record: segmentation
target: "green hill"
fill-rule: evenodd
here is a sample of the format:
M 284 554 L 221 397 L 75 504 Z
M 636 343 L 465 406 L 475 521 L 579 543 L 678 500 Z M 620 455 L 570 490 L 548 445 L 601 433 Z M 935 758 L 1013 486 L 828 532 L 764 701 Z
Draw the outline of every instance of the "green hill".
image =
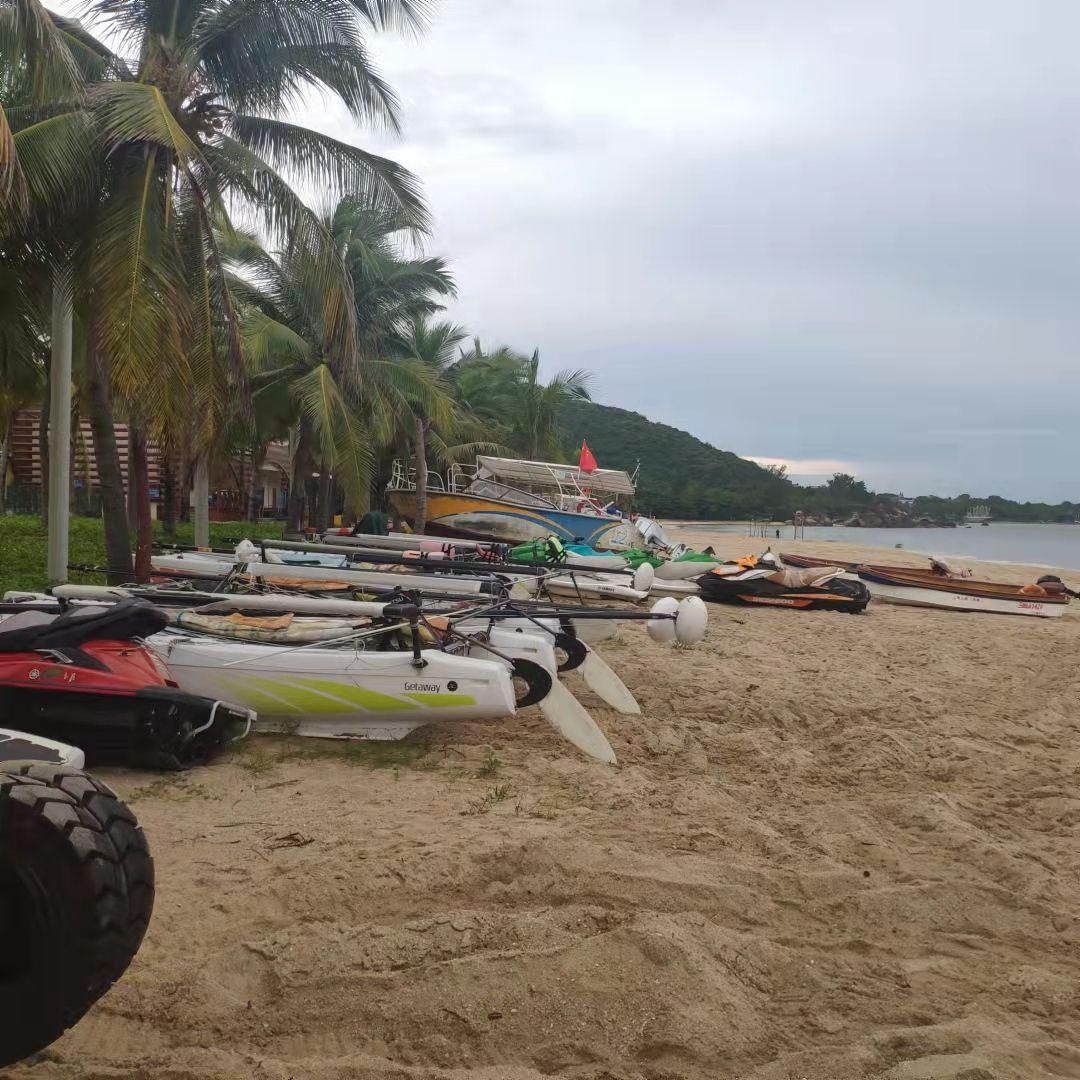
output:
M 714 447 L 679 429 L 652 421 L 635 412 L 591 402 L 575 402 L 567 406 L 559 417 L 569 445 L 578 448 L 583 438 L 587 440 L 601 467 L 622 468 L 632 472 L 639 460 L 641 464 L 637 503 L 639 509 L 668 517 L 715 520 L 781 514 L 792 499 L 794 485 L 750 461 Z

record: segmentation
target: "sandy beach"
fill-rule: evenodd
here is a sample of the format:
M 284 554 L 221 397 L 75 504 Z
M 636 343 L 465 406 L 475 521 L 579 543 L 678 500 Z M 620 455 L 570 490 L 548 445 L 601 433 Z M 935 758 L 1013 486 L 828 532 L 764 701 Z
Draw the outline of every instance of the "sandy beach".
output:
M 158 901 L 147 941 L 127 975 L 84 1021 L 33 1064 L 9 1071 L 22 1080 L 102 1077 L 412 1080 L 675 1080 L 890 1077 L 898 1080 L 1080 1077 L 1080 706 L 1080 604 L 1056 621 L 928 611 L 872 603 L 866 615 L 713 607 L 707 641 L 687 651 L 654 647 L 640 626 L 627 625 L 600 650 L 642 702 L 642 717 L 617 716 L 574 679 L 571 685 L 611 737 L 620 766 L 591 764 L 553 734 L 533 708 L 504 723 L 445 726 L 379 755 L 261 738 L 229 758 L 182 775 L 103 773 L 131 803 L 148 832 L 158 869 Z M 734 557 L 765 546 L 742 536 L 680 536 Z M 831 544 L 830 555 L 912 564 L 909 553 Z M 965 563 L 992 580 L 1033 581 L 1030 569 Z M 821 550 L 784 540 L 781 550 Z

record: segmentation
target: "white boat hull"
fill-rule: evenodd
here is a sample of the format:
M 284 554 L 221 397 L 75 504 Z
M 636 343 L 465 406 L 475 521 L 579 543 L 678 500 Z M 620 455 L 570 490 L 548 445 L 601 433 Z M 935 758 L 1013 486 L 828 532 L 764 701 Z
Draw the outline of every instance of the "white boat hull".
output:
M 685 580 L 698 577 L 713 570 L 716 566 L 720 565 L 719 561 L 668 561 L 655 568 L 655 578 L 661 581 L 674 581 Z
M 701 592 L 695 580 L 677 580 L 656 580 L 650 588 L 648 595 L 658 597 L 669 596 L 679 598 L 697 595 Z
M 572 577 L 552 577 L 544 580 L 544 589 L 552 595 L 571 597 L 607 598 L 613 600 L 621 600 L 636 603 L 646 598 L 648 593 L 634 589 L 626 585 L 604 580 L 597 577 L 576 574 Z
M 1058 603 L 1043 603 L 1036 597 L 1017 600 L 1005 598 L 975 596 L 935 589 L 926 589 L 913 586 L 901 586 L 873 581 L 866 581 L 874 598 L 894 604 L 949 610 L 1017 615 L 1032 617 L 1059 617 L 1064 613 L 1066 605 Z
M 516 709 L 513 687 L 507 667 L 501 661 L 449 655 L 434 650 L 424 651 L 425 666 L 414 668 L 410 652 L 369 652 L 325 648 L 283 649 L 277 646 L 239 643 L 165 632 L 151 636 L 146 643 L 169 669 L 180 688 L 195 694 L 230 700 L 257 711 L 256 730 L 284 731 L 307 736 L 394 740 L 430 723 L 446 720 L 497 719 L 513 715 Z

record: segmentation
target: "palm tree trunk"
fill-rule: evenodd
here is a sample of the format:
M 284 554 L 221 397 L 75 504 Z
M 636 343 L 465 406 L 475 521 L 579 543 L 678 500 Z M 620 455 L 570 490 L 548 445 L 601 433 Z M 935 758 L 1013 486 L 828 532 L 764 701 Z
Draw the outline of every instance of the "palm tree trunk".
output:
M 267 446 L 263 444 L 254 449 L 251 454 L 251 475 L 248 493 L 246 511 L 246 519 L 250 522 L 258 522 L 261 518 L 263 503 L 263 486 L 261 476 L 261 471 L 267 452 Z
M 174 474 L 177 486 L 176 495 L 176 514 L 178 522 L 189 523 L 191 516 L 191 482 L 193 466 L 190 451 L 190 437 L 181 443 L 178 457 L 179 459 Z
M 417 414 L 414 418 L 415 431 L 416 510 L 413 529 L 416 534 L 423 534 L 426 528 L 427 520 L 427 500 L 428 468 L 426 458 L 426 445 L 427 421 Z
M 329 528 L 332 515 L 333 479 L 329 466 L 324 462 L 320 468 L 316 524 L 320 533 L 324 532 Z
M 152 537 L 152 528 L 149 486 L 148 456 L 145 429 L 140 422 L 129 427 L 130 452 L 129 457 L 131 471 L 129 487 L 130 499 L 136 509 L 136 532 L 135 577 L 138 582 L 145 583 L 149 581 L 151 573 Z
M 122 584 L 131 578 L 131 554 L 123 483 L 115 430 L 107 364 L 98 349 L 94 337 L 95 329 L 92 322 L 88 328 L 86 353 L 90 404 L 90 419 L 102 506 L 109 584 Z
M 310 476 L 313 460 L 307 430 L 301 430 L 293 460 L 292 474 L 289 489 L 286 532 L 297 533 L 303 529 L 307 480 Z
M 49 431 L 51 407 L 51 389 L 50 380 L 46 377 L 44 394 L 39 413 L 38 438 L 38 455 L 40 468 L 41 482 L 40 488 L 41 496 L 40 514 L 43 528 L 48 529 L 49 477 L 50 465 L 49 442 Z
M 162 492 L 162 507 L 163 534 L 167 540 L 175 541 L 176 537 L 177 507 L 176 503 L 177 495 L 176 463 L 174 451 L 163 446 L 160 455 L 160 465 Z
M 0 443 L 0 513 L 4 510 L 6 505 L 7 485 L 7 472 L 10 455 L 11 435 L 15 417 L 15 410 L 10 410 L 5 416 L 3 422 L 3 437 Z
M 129 535 L 137 532 L 138 516 L 137 504 L 138 498 L 134 477 L 135 473 L 135 449 L 134 445 L 136 424 L 133 417 L 129 417 L 127 428 L 128 437 L 127 450 L 127 514 Z

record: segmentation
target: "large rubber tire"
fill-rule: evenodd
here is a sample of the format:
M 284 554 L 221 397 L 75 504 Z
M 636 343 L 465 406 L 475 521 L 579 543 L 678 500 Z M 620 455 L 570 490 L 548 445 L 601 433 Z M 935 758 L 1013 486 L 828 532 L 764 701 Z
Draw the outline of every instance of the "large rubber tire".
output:
M 133 814 L 106 785 L 78 770 L 33 762 L 6 764 L 0 774 L 0 1068 L 42 1049 L 78 1021 L 125 971 L 143 939 L 153 907 L 154 872 L 145 837 Z

